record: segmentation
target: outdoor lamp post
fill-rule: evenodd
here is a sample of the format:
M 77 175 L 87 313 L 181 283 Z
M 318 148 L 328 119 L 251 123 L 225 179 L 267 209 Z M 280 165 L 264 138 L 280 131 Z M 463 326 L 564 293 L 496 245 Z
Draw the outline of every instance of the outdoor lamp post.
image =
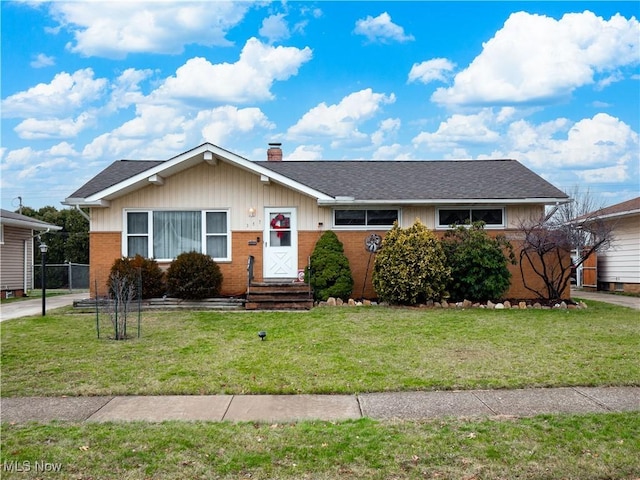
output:
M 46 267 L 45 269 L 46 261 L 46 254 L 48 250 L 48 246 L 44 243 L 41 243 L 39 247 L 41 252 L 41 276 L 42 298 L 42 316 L 46 316 Z

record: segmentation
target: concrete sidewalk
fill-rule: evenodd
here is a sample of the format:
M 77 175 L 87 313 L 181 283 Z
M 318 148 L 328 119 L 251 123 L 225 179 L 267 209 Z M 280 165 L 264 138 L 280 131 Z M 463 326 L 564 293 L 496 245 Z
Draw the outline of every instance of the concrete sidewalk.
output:
M 42 297 L 36 299 L 15 301 L 10 303 L 5 303 L 0 306 L 0 322 L 11 319 L 42 314 Z M 59 295 L 46 298 L 46 312 L 60 307 L 73 305 L 73 301 L 89 298 L 89 292 L 79 293 Z
M 492 390 L 375 393 L 356 395 L 252 395 L 169 396 L 48 397 L 0 398 L 0 415 L 2 422 L 22 423 L 31 421 L 116 422 L 140 421 L 157 422 L 168 420 L 194 421 L 269 422 L 292 422 L 310 420 L 337 421 L 363 418 L 415 420 L 448 417 L 487 417 L 506 416 L 523 417 L 549 413 L 598 413 L 632 411 L 640 411 L 640 387 L 570 387 L 547 389 Z

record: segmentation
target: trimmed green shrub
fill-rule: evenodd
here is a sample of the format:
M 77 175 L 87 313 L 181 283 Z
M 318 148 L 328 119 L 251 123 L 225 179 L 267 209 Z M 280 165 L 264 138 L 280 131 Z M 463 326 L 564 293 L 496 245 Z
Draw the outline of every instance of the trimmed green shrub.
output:
M 315 299 L 325 301 L 330 297 L 340 298 L 344 300 L 348 299 L 352 292 L 354 283 L 348 259 L 345 255 L 343 245 L 334 232 L 329 230 L 324 233 L 317 242 L 310 258 L 310 272 L 308 268 L 305 277 L 313 289 Z
M 504 236 L 490 237 L 484 229 L 484 222 L 476 222 L 471 225 L 454 227 L 446 232 L 442 241 L 448 264 L 452 270 L 452 278 L 448 285 L 448 289 L 452 299 L 459 300 L 483 301 L 501 299 L 510 286 L 511 274 L 508 269 L 507 263 L 516 264 L 512 246 Z
M 114 293 L 113 283 L 117 277 L 119 283 L 124 280 L 134 288 L 134 298 L 138 298 L 140 294 L 139 290 L 141 281 L 141 298 L 151 298 L 163 296 L 166 290 L 164 273 L 155 260 L 142 257 L 141 255 L 137 255 L 132 258 L 124 257 L 116 260 L 112 265 L 107 283 L 110 292 Z
M 185 299 L 200 299 L 214 297 L 219 294 L 223 279 L 223 276 L 217 263 L 210 256 L 197 252 L 193 251 L 180 254 L 172 263 L 167 271 L 167 285 L 169 294 L 175 297 Z
M 437 237 L 418 220 L 412 226 L 406 229 L 400 228 L 396 222 L 392 228 L 383 239 L 381 250 L 376 255 L 373 272 L 373 285 L 380 299 L 391 304 L 413 305 L 431 300 L 439 300 L 446 295 L 446 285 L 450 277 L 450 269 L 446 264 L 445 254 Z

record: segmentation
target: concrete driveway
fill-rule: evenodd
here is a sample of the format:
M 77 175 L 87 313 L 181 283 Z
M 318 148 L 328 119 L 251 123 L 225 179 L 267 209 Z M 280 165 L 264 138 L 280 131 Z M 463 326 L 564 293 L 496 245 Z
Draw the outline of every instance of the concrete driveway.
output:
M 0 305 L 0 321 L 29 316 L 41 315 L 42 311 L 42 298 L 36 298 L 38 299 L 17 301 Z M 65 306 L 72 305 L 74 301 L 89 298 L 89 292 L 79 293 L 55 296 L 46 298 L 46 311 L 48 311 Z
M 640 297 L 635 297 L 627 296 L 604 292 L 593 292 L 581 290 L 572 290 L 572 298 L 587 300 L 598 301 L 631 308 L 638 310 L 640 310 Z

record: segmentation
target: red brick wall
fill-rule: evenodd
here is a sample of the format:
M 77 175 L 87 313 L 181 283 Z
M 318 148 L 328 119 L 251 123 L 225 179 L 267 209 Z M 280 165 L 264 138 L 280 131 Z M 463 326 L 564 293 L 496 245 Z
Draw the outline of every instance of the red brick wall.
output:
M 231 296 L 239 296 L 245 293 L 247 280 L 247 260 L 249 255 L 254 255 L 254 281 L 261 281 L 263 269 L 262 231 L 253 231 L 249 232 L 232 232 L 232 263 L 219 262 L 224 277 L 221 294 Z M 365 250 L 364 240 L 372 232 L 384 237 L 385 231 L 335 231 L 344 246 L 345 254 L 349 260 L 354 280 L 353 298 L 376 298 L 371 279 L 375 257 Z M 95 296 L 95 283 L 97 279 L 98 295 L 106 295 L 106 283 L 112 263 L 121 256 L 121 235 L 117 232 L 92 232 L 90 238 L 90 261 L 91 265 L 90 280 L 91 295 Z M 299 231 L 298 236 L 298 268 L 304 269 L 322 231 Z M 535 298 L 535 294 L 525 288 L 522 279 L 519 265 L 508 265 L 512 275 L 512 284 L 505 297 L 509 298 L 526 299 Z M 528 284 L 541 288 L 543 283 L 532 271 L 529 265 L 524 270 Z M 512 241 L 517 254 L 518 242 Z M 249 245 L 249 241 L 255 241 L 257 245 Z M 505 232 L 488 232 L 495 235 Z M 169 264 L 160 264 L 165 269 Z M 442 236 L 443 232 L 437 232 L 437 236 Z M 569 297 L 568 290 L 563 297 Z
M 121 234 L 118 232 L 90 232 L 90 291 L 91 297 L 107 295 L 107 289 L 106 285 L 111 267 L 116 259 L 121 258 Z

